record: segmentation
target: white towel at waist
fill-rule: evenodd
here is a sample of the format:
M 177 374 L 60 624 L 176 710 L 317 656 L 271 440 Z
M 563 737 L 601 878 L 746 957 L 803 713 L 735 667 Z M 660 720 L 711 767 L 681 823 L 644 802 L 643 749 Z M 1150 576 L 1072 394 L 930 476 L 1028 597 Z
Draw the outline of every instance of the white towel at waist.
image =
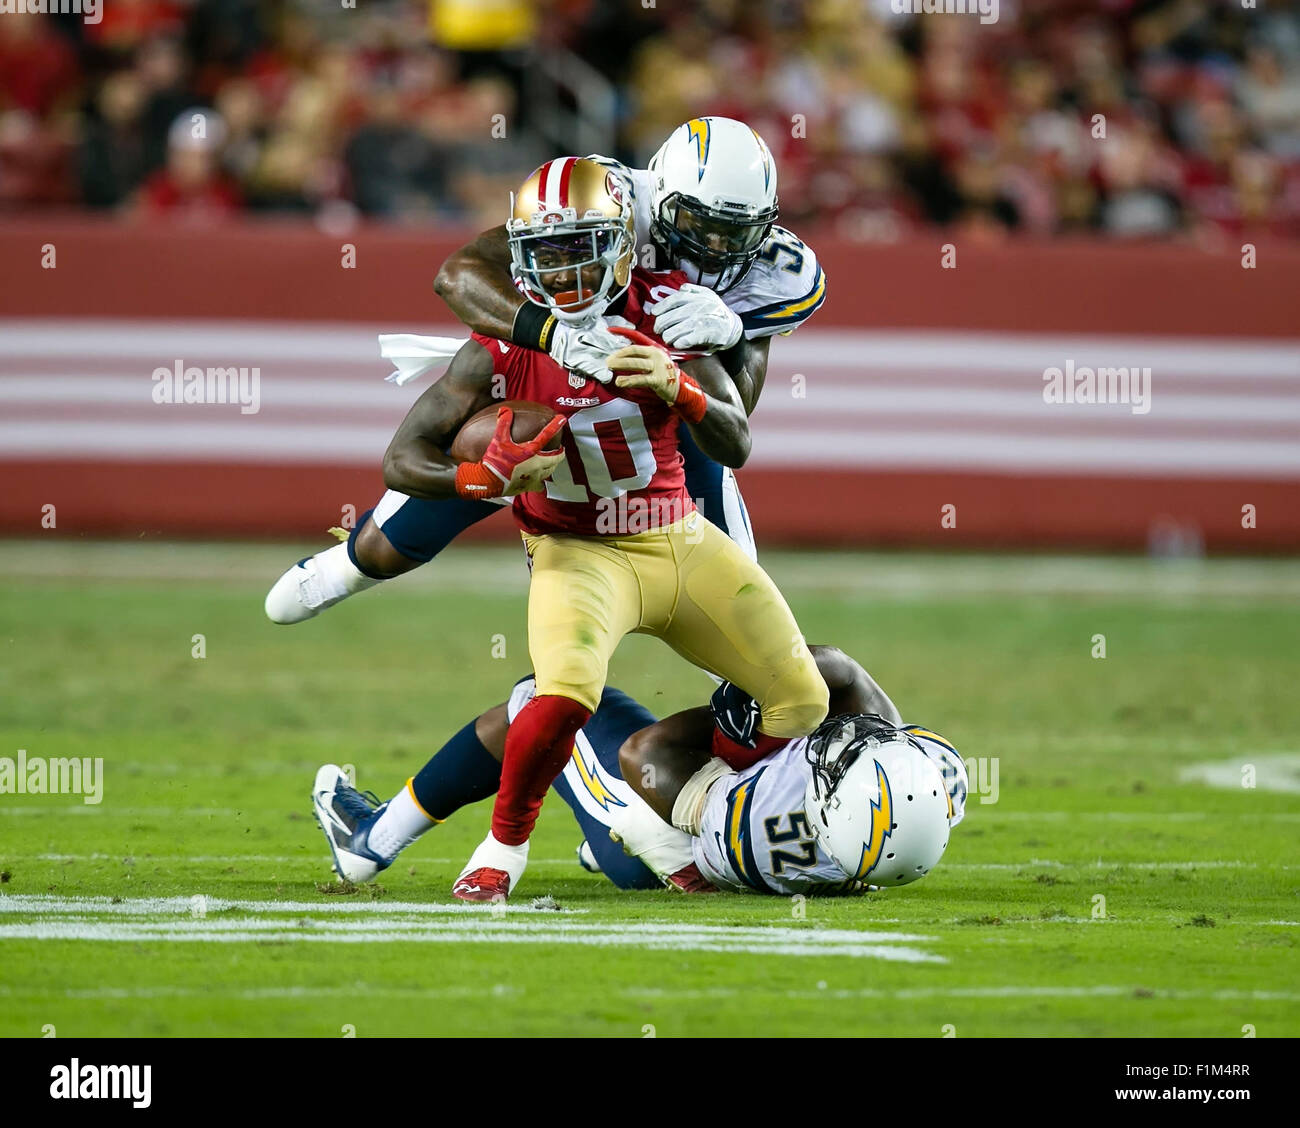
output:
M 394 370 L 385 379 L 390 382 L 403 385 L 445 367 L 465 343 L 468 338 L 417 335 L 413 334 L 380 334 L 378 338 L 382 357 L 393 362 Z

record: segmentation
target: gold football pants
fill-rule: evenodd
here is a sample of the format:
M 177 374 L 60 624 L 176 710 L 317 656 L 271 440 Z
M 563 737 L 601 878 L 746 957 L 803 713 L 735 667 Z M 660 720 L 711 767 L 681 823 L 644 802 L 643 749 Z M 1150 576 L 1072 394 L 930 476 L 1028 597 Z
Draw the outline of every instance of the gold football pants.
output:
M 529 647 L 539 693 L 567 696 L 594 711 L 606 683 L 609 660 L 621 638 L 630 633 L 646 633 L 660 638 L 687 660 L 733 683 L 752 696 L 761 708 L 760 729 L 770 736 L 792 738 L 810 733 L 827 713 L 828 691 L 785 599 L 763 569 L 700 513 L 694 513 L 665 528 L 623 537 L 593 537 L 552 534 L 524 536 L 532 567 L 528 612 Z

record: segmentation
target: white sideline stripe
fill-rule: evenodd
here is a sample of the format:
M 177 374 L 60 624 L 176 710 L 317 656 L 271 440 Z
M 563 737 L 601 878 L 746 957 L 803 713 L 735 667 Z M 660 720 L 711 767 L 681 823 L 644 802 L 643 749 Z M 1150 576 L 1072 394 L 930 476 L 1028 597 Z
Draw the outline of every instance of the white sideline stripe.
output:
M 780 342 L 782 364 L 886 365 L 932 371 L 949 367 L 963 371 L 1017 368 L 1040 371 L 1073 358 L 1078 365 L 1151 366 L 1155 377 L 1160 370 L 1221 376 L 1233 374 L 1293 378 L 1300 374 L 1300 350 L 1294 342 L 1271 338 L 1173 337 L 988 332 L 844 330 L 812 327 Z M 162 357 L 154 366 L 209 353 L 261 363 L 277 359 L 354 361 L 384 368 L 375 335 L 382 332 L 412 332 L 468 337 L 465 326 L 446 324 L 355 323 L 347 325 L 317 325 L 298 322 L 70 319 L 0 319 L 5 355 L 15 357 Z
M 796 419 L 808 414 L 841 416 L 847 411 L 868 411 L 879 414 L 929 412 L 935 414 L 994 417 L 1020 417 L 1081 423 L 1113 423 L 1132 414 L 1127 404 L 1059 405 L 1044 403 L 1037 379 L 1020 390 L 988 390 L 953 388 L 908 389 L 891 386 L 832 386 L 824 391 L 814 386 L 804 400 L 775 397 L 758 422 L 767 426 L 776 417 Z M 69 403 L 133 405 L 165 422 L 174 406 L 161 407 L 151 401 L 152 381 L 146 373 L 138 377 L 71 374 L 4 374 L 0 386 L 0 403 L 65 406 Z M 260 407 L 298 407 L 387 410 L 400 413 L 407 409 L 411 396 L 383 382 L 313 383 L 308 376 L 262 373 Z M 1300 422 L 1300 402 L 1294 397 L 1190 394 L 1172 383 L 1159 389 L 1158 404 L 1147 418 L 1152 424 L 1171 419 L 1208 422 Z

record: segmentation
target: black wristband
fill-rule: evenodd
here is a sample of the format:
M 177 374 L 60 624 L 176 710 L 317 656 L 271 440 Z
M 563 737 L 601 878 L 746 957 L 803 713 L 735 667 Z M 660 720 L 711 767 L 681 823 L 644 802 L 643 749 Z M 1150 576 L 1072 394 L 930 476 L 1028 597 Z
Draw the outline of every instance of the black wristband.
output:
M 555 317 L 545 308 L 530 301 L 524 303 L 517 312 L 512 326 L 511 339 L 514 344 L 544 351 L 548 351 L 551 333 L 556 322 Z

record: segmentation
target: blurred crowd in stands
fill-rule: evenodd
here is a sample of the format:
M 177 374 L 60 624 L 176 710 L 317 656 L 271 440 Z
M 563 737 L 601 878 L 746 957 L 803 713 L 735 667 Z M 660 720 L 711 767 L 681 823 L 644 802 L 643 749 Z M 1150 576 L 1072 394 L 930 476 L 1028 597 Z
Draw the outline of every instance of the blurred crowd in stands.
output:
M 7 213 L 59 206 L 196 221 L 242 211 L 490 226 L 502 220 L 506 190 L 556 148 L 523 84 L 536 52 L 584 60 L 617 88 L 614 155 L 642 164 L 677 123 L 709 112 L 744 118 L 762 133 L 779 161 L 782 216 L 790 225 L 825 224 L 847 239 L 892 241 L 930 223 L 981 236 L 1100 233 L 1113 237 L 1175 237 L 1211 241 L 1300 237 L 1300 4 L 1288 0 L 1158 0 L 1001 0 L 996 23 L 961 14 L 898 15 L 880 0 L 355 0 L 104 0 L 98 24 L 70 15 L 0 13 L 0 209 Z

